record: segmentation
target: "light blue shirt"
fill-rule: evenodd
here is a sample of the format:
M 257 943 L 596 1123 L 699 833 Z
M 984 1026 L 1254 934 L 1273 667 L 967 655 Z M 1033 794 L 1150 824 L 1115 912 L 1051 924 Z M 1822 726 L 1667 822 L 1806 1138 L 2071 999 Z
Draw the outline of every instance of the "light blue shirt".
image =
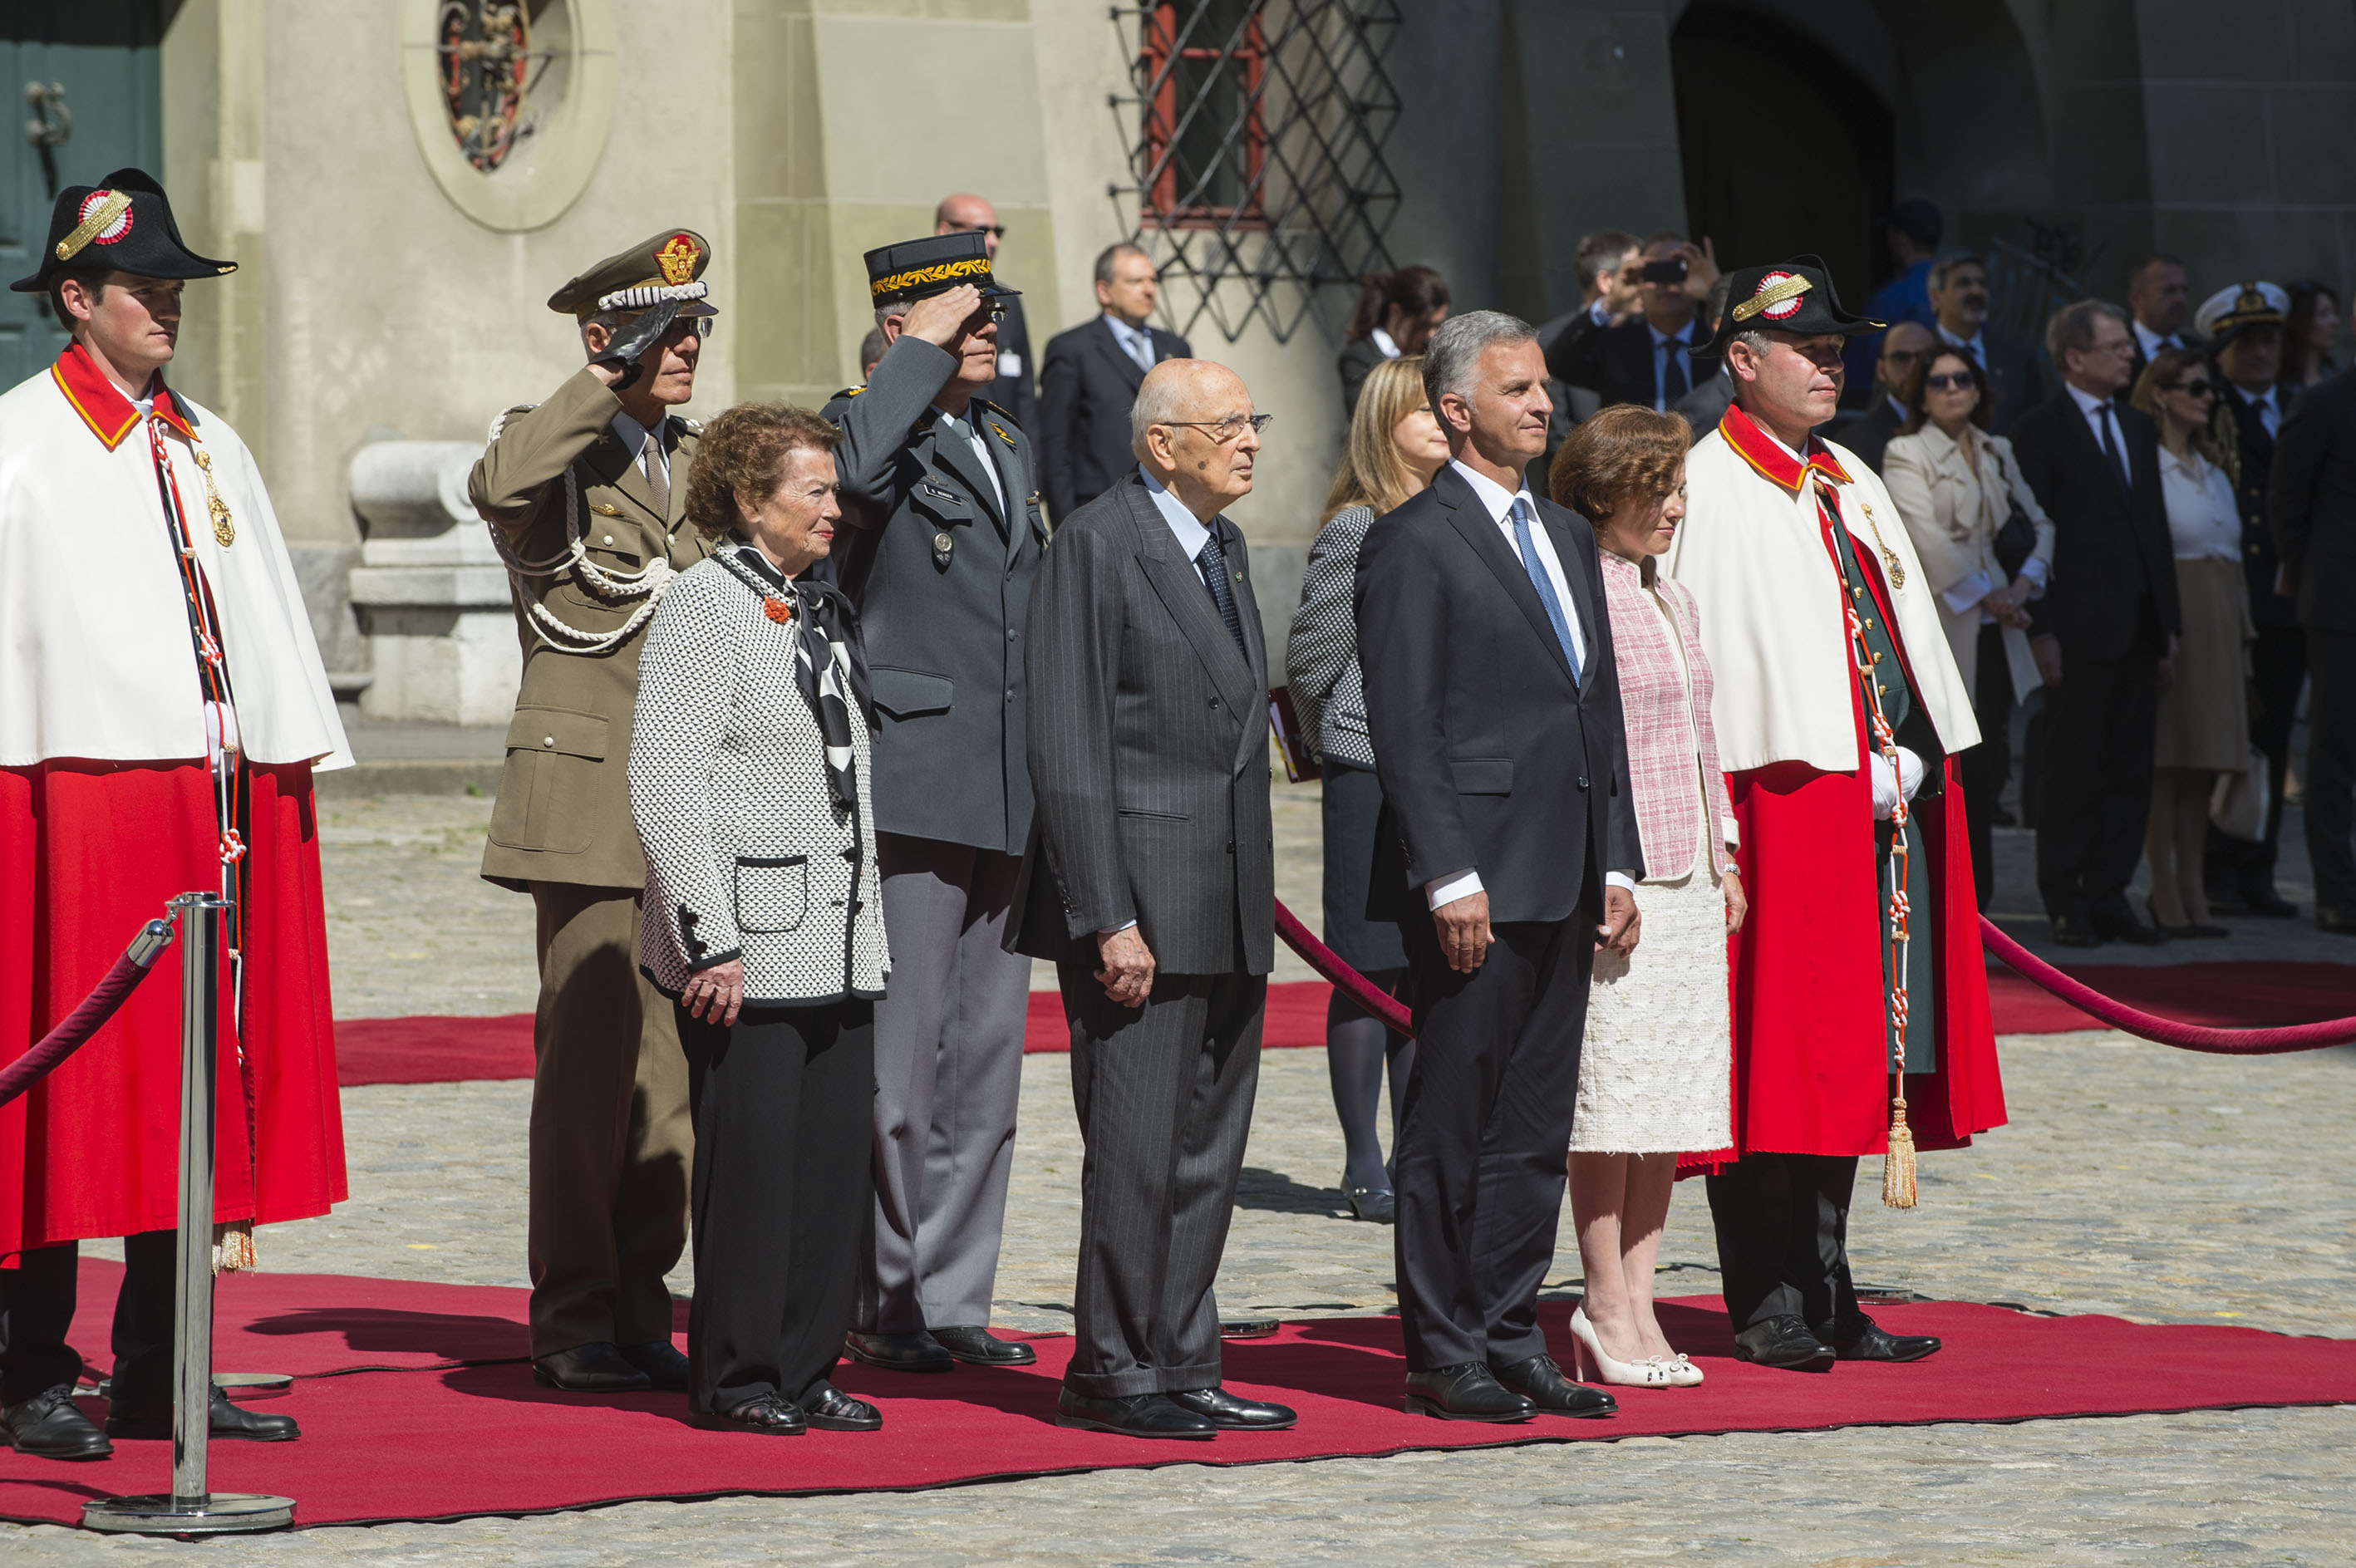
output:
M 1183 554 L 1200 570 L 1198 556 L 1210 537 L 1210 529 L 1141 464 L 1138 470 L 1149 495 L 1177 542 Z
M 1130 357 L 1142 368 L 1150 368 L 1155 361 L 1152 341 L 1149 330 L 1132 326 L 1109 311 L 1105 311 L 1102 317 Z

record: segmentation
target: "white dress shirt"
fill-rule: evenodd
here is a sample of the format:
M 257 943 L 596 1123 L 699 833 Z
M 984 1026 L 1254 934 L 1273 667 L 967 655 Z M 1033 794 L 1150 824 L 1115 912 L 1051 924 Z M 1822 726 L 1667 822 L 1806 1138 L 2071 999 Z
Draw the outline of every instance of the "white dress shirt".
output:
M 1513 493 L 1457 460 L 1449 466 L 1471 486 L 1504 535 L 1508 550 L 1522 560 L 1512 513 L 1516 499 L 1528 506 L 1532 538 L 1539 560 L 1565 615 L 1577 664 L 1584 676 L 1588 667 L 1587 648 L 1575 602 L 1569 590 L 1566 575 L 1547 528 L 1541 524 L 1526 484 Z M 1458 874 L 1433 880 L 1426 887 L 1429 907 L 1434 909 L 1484 890 L 1477 869 L 1468 869 Z M 1607 885 L 1634 890 L 1634 880 L 1624 871 L 1612 870 L 1604 875 Z
M 936 406 L 932 411 L 936 414 L 939 427 L 945 434 L 961 435 L 973 450 L 984 473 L 988 476 L 1002 516 L 1006 516 L 1006 498 L 1003 484 L 999 475 L 995 460 L 969 414 L 963 417 L 952 415 Z
M 2117 420 L 2116 398 L 2107 400 L 2095 397 L 2070 382 L 2064 382 L 2069 394 L 2083 412 L 2099 450 L 2116 449 L 2120 464 L 2131 478 L 2131 461 L 2125 451 L 2123 427 Z M 2106 430 L 2104 409 L 2109 409 L 2109 425 Z
M 1127 355 L 1143 368 L 1150 370 L 1155 362 L 1150 329 L 1132 326 L 1110 311 L 1105 311 L 1102 317 Z
M 1402 357 L 1404 351 L 1383 327 L 1376 326 L 1370 332 L 1369 338 L 1387 358 L 1398 358 Z
M 2184 346 L 2179 335 L 2162 336 L 2147 327 L 2138 320 L 2131 320 L 2130 325 L 2143 358 L 2147 362 L 2164 349 L 2179 348 Z

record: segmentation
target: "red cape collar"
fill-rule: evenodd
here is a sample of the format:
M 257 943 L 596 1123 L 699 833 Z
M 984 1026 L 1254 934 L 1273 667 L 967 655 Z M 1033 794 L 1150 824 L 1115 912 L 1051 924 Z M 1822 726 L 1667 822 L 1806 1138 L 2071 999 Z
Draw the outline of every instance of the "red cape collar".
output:
M 70 344 L 51 368 L 51 375 L 59 389 L 90 430 L 109 451 L 114 450 L 139 422 L 140 411 L 102 373 L 78 344 Z M 183 411 L 157 374 L 155 385 L 155 414 L 193 443 L 198 439 Z
M 1810 469 L 1819 472 L 1837 484 L 1846 485 L 1853 481 L 1823 442 L 1811 434 L 1805 462 L 1797 461 L 1783 444 L 1758 426 L 1739 407 L 1729 405 L 1719 429 L 1730 447 L 1760 475 L 1797 496 Z

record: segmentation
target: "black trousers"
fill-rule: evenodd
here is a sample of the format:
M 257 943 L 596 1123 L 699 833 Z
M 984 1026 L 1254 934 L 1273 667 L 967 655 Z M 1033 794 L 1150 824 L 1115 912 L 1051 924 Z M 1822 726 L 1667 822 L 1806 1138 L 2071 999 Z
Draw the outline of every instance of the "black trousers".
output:
M 2313 631 L 2308 633 L 2311 679 L 2310 739 L 2305 794 L 2305 827 L 2319 908 L 2356 915 L 2356 845 L 2351 845 L 2351 795 L 2356 795 L 2356 633 Z
M 84 1360 L 66 1341 L 78 1302 L 78 1243 L 67 1243 L 24 1252 L 14 1269 L 0 1269 L 0 1404 L 13 1406 L 60 1384 L 72 1385 L 83 1370 Z M 113 1406 L 143 1413 L 169 1405 L 174 1395 L 176 1231 L 142 1232 L 124 1238 L 126 1267 L 117 1296 L 112 1330 Z
M 1266 976 L 1157 974 L 1146 1006 L 1130 1008 L 1108 999 L 1088 957 L 1059 959 L 1058 976 L 1070 1037 L 1073 1094 L 1085 1147 L 1073 1353 L 1064 1381 L 1078 1394 L 1100 1398 L 1205 1389 L 1221 1381 L 1221 1341 L 1214 1287 L 1230 1224 L 1257 1089 L 1267 987 Z
M 1958 763 L 1964 791 L 1968 837 L 1976 884 L 1977 907 L 1986 912 L 1994 893 L 1993 819 L 2011 772 L 2010 721 L 2014 706 L 2013 685 L 2001 627 L 1992 624 L 1981 626 L 1976 649 L 1976 716 L 1983 740 L 1959 755 Z
M 2037 850 L 2039 889 L 2049 917 L 2085 921 L 2093 911 L 2124 912 L 2126 890 L 2142 856 L 2151 789 L 2158 693 L 2158 660 L 2165 645 L 2147 600 L 2142 626 L 2128 655 L 2115 659 L 2064 658 L 2062 685 L 2047 689 L 2051 722 L 2042 759 L 2044 773 L 2038 807 Z
M 1778 1316 L 1798 1316 L 1810 1328 L 1846 1337 L 1854 1332 L 1858 1311 L 1846 1249 L 1846 1227 L 1858 1161 L 1855 1157 L 1753 1152 L 1706 1180 L 1720 1261 L 1722 1292 L 1731 1326 L 1738 1332 Z
M 1502 1366 L 1547 1350 L 1536 1316 L 1537 1296 L 1555 1253 L 1593 960 L 1594 913 L 1585 911 L 1567 922 L 1499 923 L 1483 965 L 1468 976 L 1449 968 L 1428 915 L 1401 922 L 1409 963 L 1408 998 L 1418 1026 L 1417 1053 L 1394 1153 L 1395 1245 L 1402 1327 L 1410 1371 L 1478 1361 Z
M 2211 827 L 2208 835 L 2204 875 L 2211 898 L 2222 902 L 2273 889 L 2297 700 L 2308 673 L 2308 635 L 2297 625 L 2261 625 L 2251 651 L 2250 729 L 2252 741 L 2269 760 L 2270 805 L 2265 837 L 2254 843 L 2235 839 Z
M 852 1322 L 865 1225 L 873 1196 L 873 1008 L 870 1001 L 848 1001 L 813 1007 L 746 1008 L 732 1028 L 717 1027 L 676 1007 L 677 1029 L 688 1061 L 696 1149 L 691 1189 L 691 1237 L 696 1285 L 690 1317 L 691 1409 L 698 1413 L 727 1411 L 766 1393 L 798 1399 L 831 1371 Z

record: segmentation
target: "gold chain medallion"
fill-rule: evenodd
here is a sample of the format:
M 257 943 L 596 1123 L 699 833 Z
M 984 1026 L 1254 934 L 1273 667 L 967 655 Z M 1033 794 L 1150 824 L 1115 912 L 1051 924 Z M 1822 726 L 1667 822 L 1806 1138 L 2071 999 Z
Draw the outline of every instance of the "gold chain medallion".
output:
M 225 549 L 234 544 L 236 531 L 231 513 L 215 485 L 209 453 L 198 447 L 193 454 L 205 480 L 209 511 L 213 536 L 220 546 Z

